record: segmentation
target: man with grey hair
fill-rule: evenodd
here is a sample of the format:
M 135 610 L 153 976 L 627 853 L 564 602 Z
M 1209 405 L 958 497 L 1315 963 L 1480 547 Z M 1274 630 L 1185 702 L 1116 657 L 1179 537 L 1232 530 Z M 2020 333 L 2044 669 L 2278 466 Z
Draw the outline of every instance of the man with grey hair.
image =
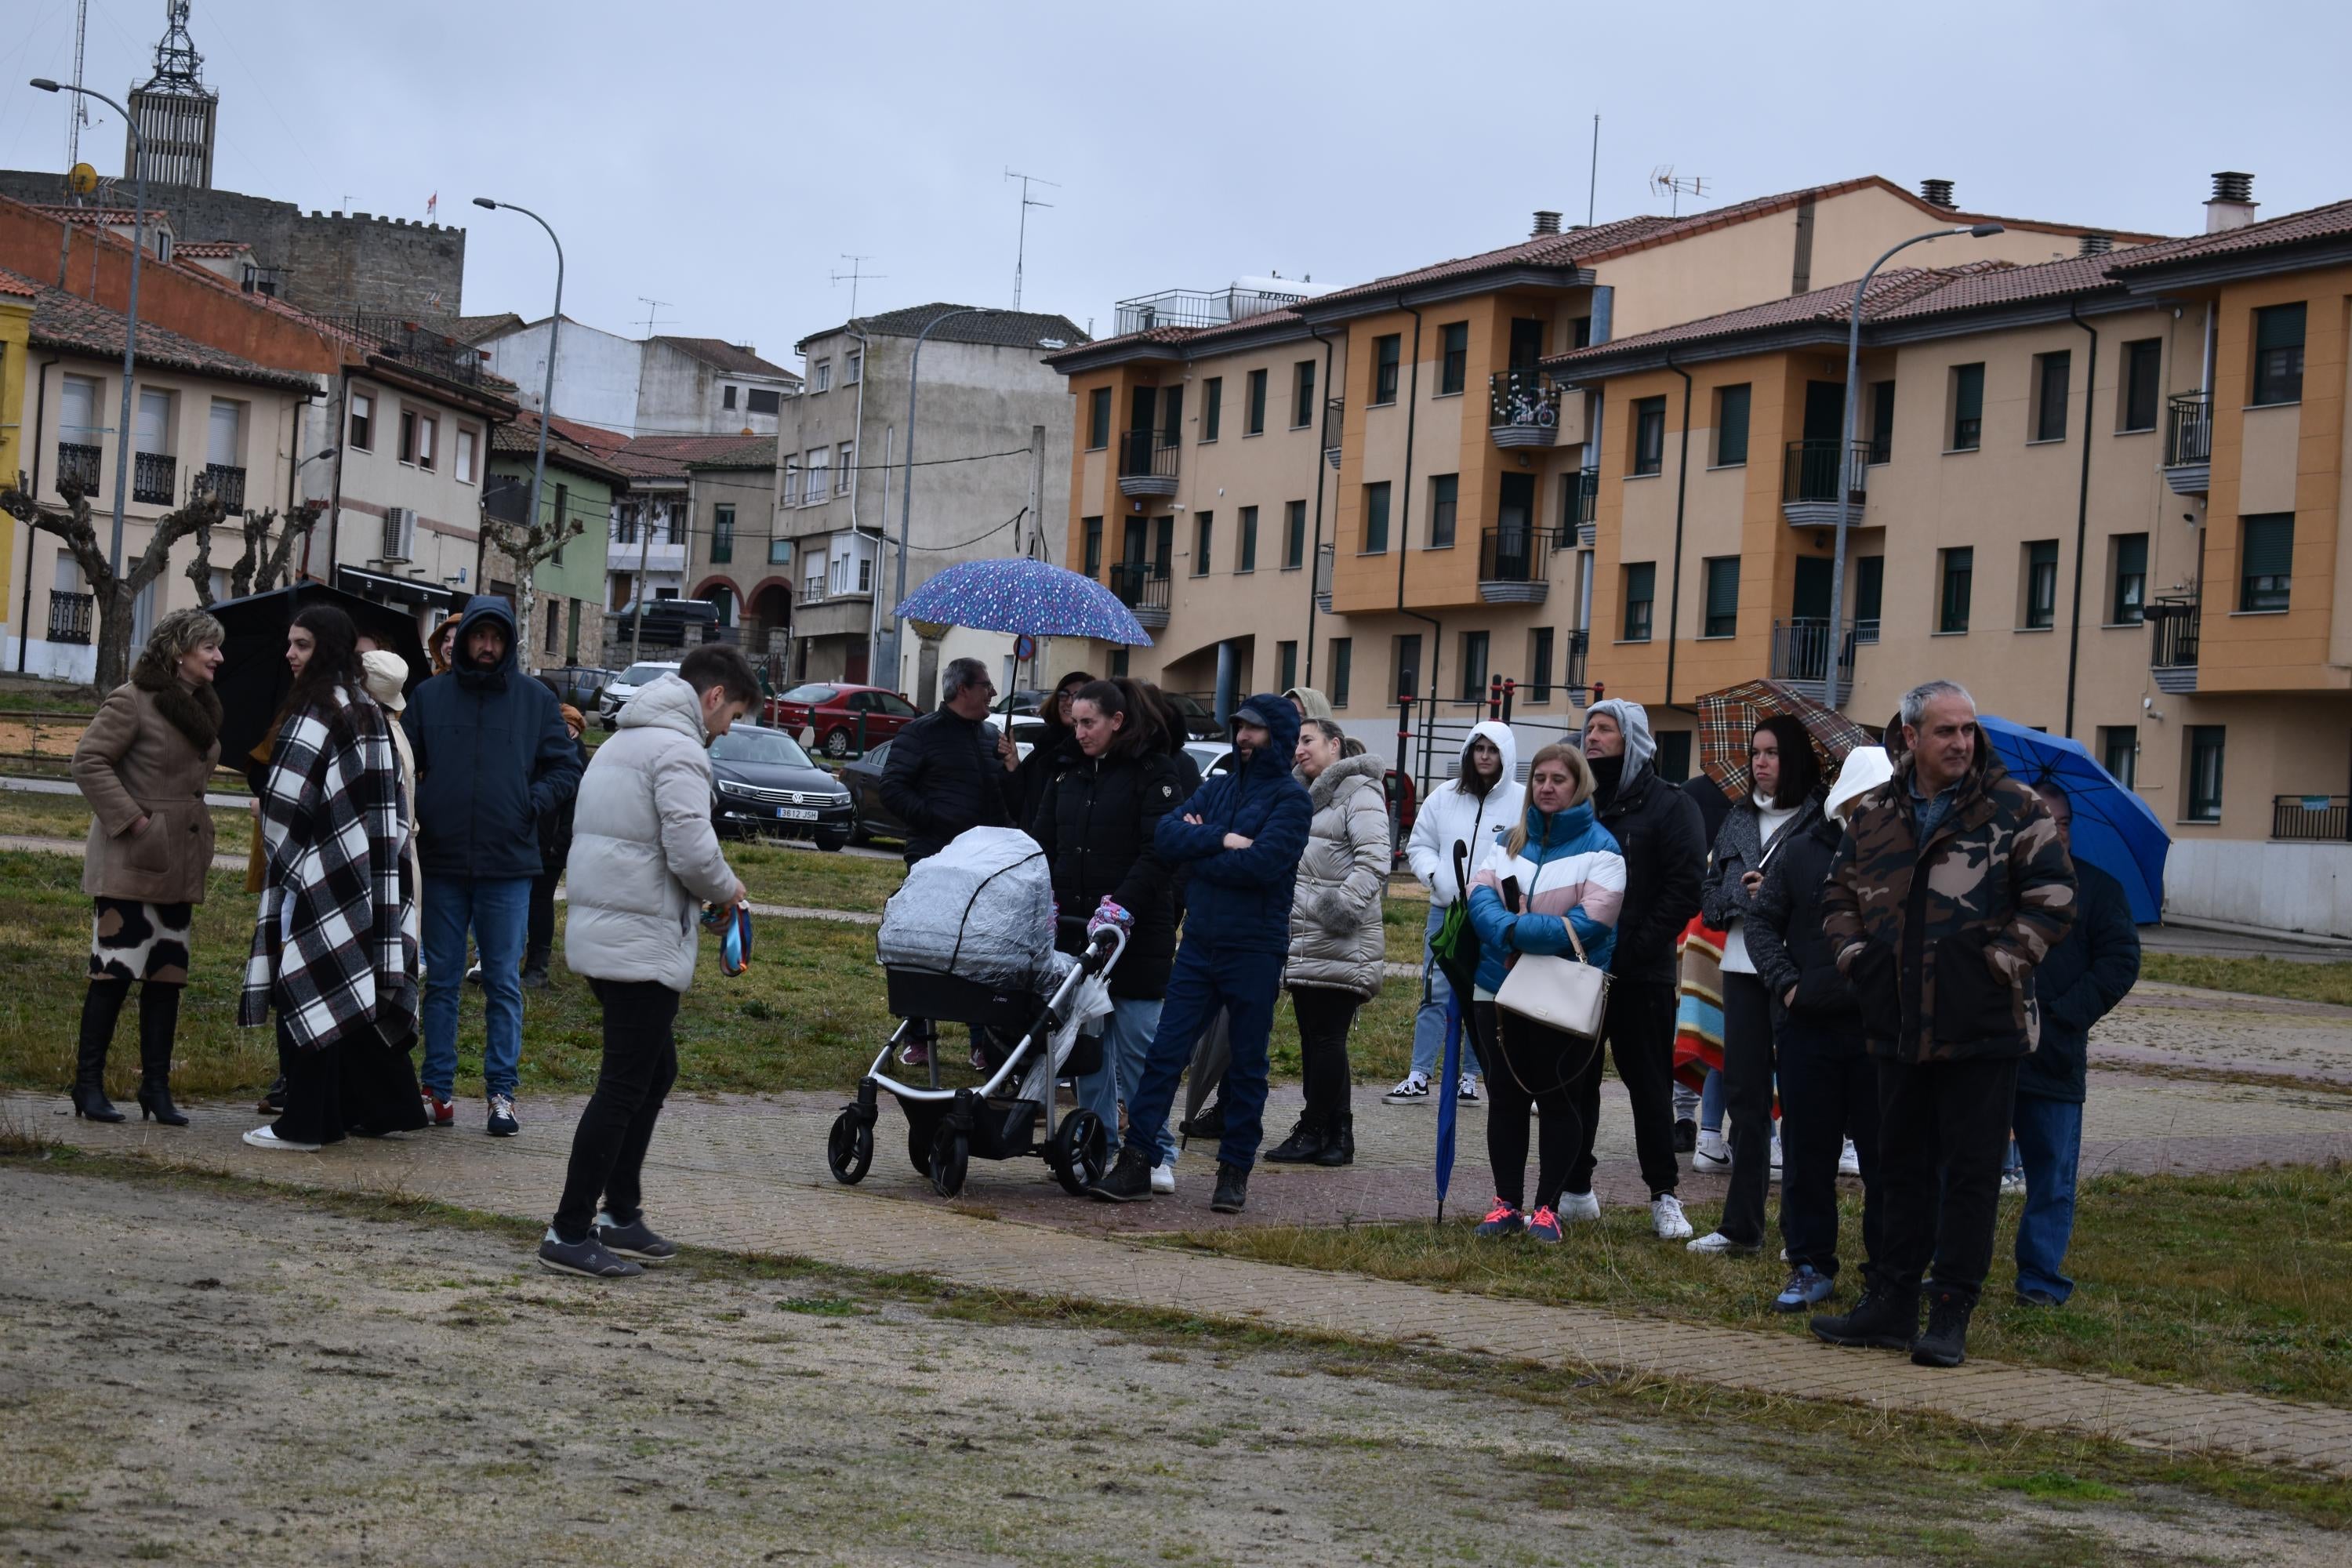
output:
M 2033 1048 L 2042 1026 L 2033 973 L 2074 921 L 2076 875 L 2057 826 L 2035 792 L 2006 773 L 1977 724 L 1974 700 L 1957 683 L 1933 680 L 1907 692 L 1886 740 L 1894 776 L 1854 805 L 1821 896 L 1824 931 L 1860 1005 L 1867 1052 L 1875 1059 L 1881 1118 L 1882 1247 L 1865 1263 L 1866 1290 L 1852 1312 L 1812 1319 L 1813 1332 L 1832 1344 L 1908 1349 L 1916 1364 L 1952 1367 L 1963 1362 L 1968 1324 L 1990 1267 L 2000 1186 L 2021 1062 Z M 1921 1287 L 1932 1261 L 1928 1327 L 1917 1331 Z

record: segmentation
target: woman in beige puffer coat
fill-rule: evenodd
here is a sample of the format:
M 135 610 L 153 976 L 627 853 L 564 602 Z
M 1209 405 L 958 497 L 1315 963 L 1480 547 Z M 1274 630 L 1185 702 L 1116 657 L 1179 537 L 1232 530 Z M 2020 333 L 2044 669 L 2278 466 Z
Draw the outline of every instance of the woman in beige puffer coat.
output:
M 1358 1008 L 1380 991 L 1386 952 L 1381 903 L 1393 855 L 1381 761 L 1371 754 L 1345 755 L 1345 734 L 1330 720 L 1307 719 L 1302 725 L 1293 773 L 1309 791 L 1313 810 L 1309 838 L 1297 869 L 1285 974 L 1299 1030 L 1307 1105 L 1289 1139 L 1265 1156 L 1270 1162 L 1346 1165 L 1353 1161 L 1348 1036 Z

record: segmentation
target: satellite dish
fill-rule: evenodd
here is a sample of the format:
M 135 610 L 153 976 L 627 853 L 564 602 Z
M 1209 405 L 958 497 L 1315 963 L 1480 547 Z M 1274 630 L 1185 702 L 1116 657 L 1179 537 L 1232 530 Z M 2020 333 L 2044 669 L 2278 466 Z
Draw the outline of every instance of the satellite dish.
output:
M 99 176 L 93 166 L 87 163 L 79 163 L 68 173 L 67 181 L 69 190 L 76 195 L 89 195 L 95 192 L 99 184 Z

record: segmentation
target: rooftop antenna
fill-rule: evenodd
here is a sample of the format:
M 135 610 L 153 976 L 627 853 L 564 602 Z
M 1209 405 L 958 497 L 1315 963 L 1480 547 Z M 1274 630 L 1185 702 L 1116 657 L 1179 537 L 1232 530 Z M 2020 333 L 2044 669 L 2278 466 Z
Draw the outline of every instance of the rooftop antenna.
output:
M 1595 219 L 1597 179 L 1598 143 L 1601 116 L 1596 112 L 1593 117 L 1591 167 L 1589 173 L 1587 228 L 1592 227 Z
M 1015 286 L 1013 307 L 1017 311 L 1021 307 L 1025 258 L 1025 228 L 1026 214 L 1031 206 L 1050 208 L 1053 205 L 1034 199 L 1029 195 L 1032 184 L 1059 189 L 1057 183 L 1007 169 L 1003 177 L 1008 180 L 1018 179 L 1022 182 L 1020 235 L 1016 256 Z
M 886 279 L 888 275 L 866 274 L 862 272 L 862 261 L 873 258 L 871 255 L 855 255 L 848 253 L 838 253 L 841 259 L 850 260 L 852 267 L 846 273 L 835 271 L 830 275 L 832 284 L 835 286 L 845 280 L 852 284 L 849 319 L 854 321 L 857 317 L 857 295 L 859 283 L 866 279 Z
M 656 323 L 658 309 L 662 306 L 675 302 L 659 300 L 649 297 L 638 296 L 639 302 L 647 304 L 649 308 L 645 329 L 645 337 L 651 338 L 654 334 L 654 328 Z
M 68 125 L 68 153 L 67 163 L 69 171 L 79 164 L 79 138 L 81 128 L 89 123 L 90 118 L 87 106 L 89 100 L 79 90 L 83 85 L 88 0 L 79 0 L 77 10 L 73 83 L 77 90 L 71 97 Z M 79 200 L 79 193 L 76 193 L 77 205 Z
M 1678 216 L 1679 196 L 1685 194 L 1698 197 L 1707 194 L 1708 178 L 1704 176 L 1677 176 L 1672 164 L 1661 164 L 1654 168 L 1650 178 L 1650 188 L 1654 196 L 1667 196 L 1670 200 L 1670 216 Z

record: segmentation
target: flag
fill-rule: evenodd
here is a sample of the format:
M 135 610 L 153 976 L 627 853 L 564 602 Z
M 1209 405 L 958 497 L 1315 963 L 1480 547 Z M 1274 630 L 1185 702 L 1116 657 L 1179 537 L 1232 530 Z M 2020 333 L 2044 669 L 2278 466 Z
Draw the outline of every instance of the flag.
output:
M 437 191 L 428 198 L 426 212 L 427 218 L 433 218 L 437 213 Z

